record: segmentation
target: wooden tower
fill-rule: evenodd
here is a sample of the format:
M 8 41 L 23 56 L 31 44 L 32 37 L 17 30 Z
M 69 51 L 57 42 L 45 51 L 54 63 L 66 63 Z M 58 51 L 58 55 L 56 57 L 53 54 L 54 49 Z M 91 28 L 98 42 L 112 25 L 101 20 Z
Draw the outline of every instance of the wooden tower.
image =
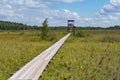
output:
M 73 31 L 74 24 L 74 20 L 68 20 L 68 30 L 69 32 Z

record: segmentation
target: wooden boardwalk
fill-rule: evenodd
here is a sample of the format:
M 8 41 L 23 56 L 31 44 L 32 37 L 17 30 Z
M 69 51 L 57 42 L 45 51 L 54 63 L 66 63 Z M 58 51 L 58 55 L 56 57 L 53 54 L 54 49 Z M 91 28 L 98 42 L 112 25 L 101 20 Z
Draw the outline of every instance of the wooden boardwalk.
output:
M 57 42 L 43 52 L 39 55 L 29 62 L 19 70 L 13 75 L 7 80 L 38 80 L 40 76 L 48 64 L 49 62 L 53 57 L 65 41 L 70 35 L 72 33 L 70 33 L 68 34 L 62 38 Z

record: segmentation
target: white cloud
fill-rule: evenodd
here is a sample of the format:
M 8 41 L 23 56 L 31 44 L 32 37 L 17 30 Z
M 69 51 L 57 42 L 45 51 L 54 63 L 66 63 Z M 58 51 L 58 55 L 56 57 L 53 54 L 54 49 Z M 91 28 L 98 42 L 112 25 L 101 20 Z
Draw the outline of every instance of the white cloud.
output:
M 84 0 L 55 0 L 59 2 L 69 3 L 76 2 L 80 2 Z
M 110 0 L 110 3 L 115 6 L 120 6 L 120 0 Z
M 25 5 L 28 7 L 35 7 L 37 4 L 38 3 L 32 0 L 25 0 Z
M 70 18 L 75 19 L 80 19 L 80 17 L 77 12 L 72 12 L 66 9 L 63 10 L 64 17 L 68 18 L 66 19 L 72 19 Z
M 100 11 L 96 13 L 99 18 L 101 21 L 102 22 L 104 23 L 102 24 L 110 25 L 108 26 L 113 25 L 119 24 L 119 22 L 120 16 L 119 18 L 120 12 L 120 0 L 111 0 L 108 2 L 110 3 L 103 6 L 103 7 Z
M 108 17 L 109 20 L 117 20 L 118 18 L 114 16 L 110 15 Z
M 116 16 L 111 14 L 105 15 L 102 14 L 113 13 L 120 14 L 119 9 L 119 3 L 120 1 L 117 2 L 117 0 L 110 0 L 110 4 L 104 5 L 100 12 L 97 13 L 101 16 L 89 17 L 81 17 L 77 12 L 68 10 L 69 9 L 52 9 L 48 8 L 52 6 L 49 5 L 53 5 L 57 3 L 66 3 L 79 2 L 84 0 L 43 0 L 45 1 L 41 0 L 0 0 L 0 16 L 5 16 L 5 18 L 7 18 L 2 20 L 7 20 L 11 21 L 20 22 L 27 24 L 34 25 L 41 25 L 45 18 L 48 18 L 50 26 L 62 25 L 66 25 L 67 27 L 67 20 L 70 19 L 74 19 L 75 21 L 75 25 L 88 26 L 95 26 L 99 25 L 100 26 L 109 25 L 112 23 L 110 22 L 116 21 L 118 20 L 118 16 L 117 18 Z
M 48 18 L 50 26 L 51 25 L 66 25 L 66 21 L 69 19 L 73 19 L 78 20 L 80 19 L 80 17 L 77 12 L 72 12 L 66 9 L 62 9 L 64 10 L 43 10 L 39 12 L 40 14 L 39 15 L 40 17 L 38 18 L 37 16 L 36 20 L 35 18 L 36 22 L 42 21 L 46 18 Z M 45 15 L 43 15 L 43 14 L 44 14 Z M 42 15 L 42 16 L 41 16 L 41 15 Z
M 120 12 L 120 0 L 110 0 L 110 3 L 106 5 L 105 4 L 99 13 L 100 14 L 102 15 L 107 14 L 119 14 Z
M 32 8 L 36 7 L 40 7 L 40 8 L 48 6 L 48 2 L 44 2 L 41 0 L 40 1 L 34 0 L 2 0 L 2 2 L 13 5 L 13 6 L 17 6 L 28 7 L 34 7 Z
M 12 0 L 10 3 L 12 4 L 23 5 L 24 4 L 24 0 Z
M 13 10 L 11 5 L 5 3 L 5 0 L 4 1 L 3 3 L 5 4 L 1 4 L 0 7 L 0 15 L 7 16 L 14 16 L 14 10 Z
M 36 7 L 40 8 L 44 8 L 48 6 L 49 6 L 47 2 L 43 2 L 42 0 L 38 1 L 34 0 L 23 0 L 24 3 L 22 4 L 26 7 L 31 7 L 36 8 Z M 22 0 L 18 0 L 20 1 Z

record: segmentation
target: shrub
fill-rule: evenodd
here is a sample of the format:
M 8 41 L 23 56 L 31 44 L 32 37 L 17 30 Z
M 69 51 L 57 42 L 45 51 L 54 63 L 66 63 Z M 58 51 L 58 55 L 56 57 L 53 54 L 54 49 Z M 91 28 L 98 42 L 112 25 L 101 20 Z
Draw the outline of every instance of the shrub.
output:
M 43 25 L 41 29 L 41 38 L 44 40 L 49 40 L 49 31 L 47 17 L 44 22 L 41 24 Z
M 19 33 L 19 35 L 24 35 L 24 32 L 20 32 L 22 33 Z
M 120 42 L 120 37 L 116 36 L 105 36 L 102 38 L 102 42 Z
M 88 37 L 90 35 L 86 32 L 81 31 L 79 32 L 78 32 L 74 35 L 77 37 Z
M 55 33 L 51 33 L 49 39 L 51 41 L 56 40 L 57 39 Z

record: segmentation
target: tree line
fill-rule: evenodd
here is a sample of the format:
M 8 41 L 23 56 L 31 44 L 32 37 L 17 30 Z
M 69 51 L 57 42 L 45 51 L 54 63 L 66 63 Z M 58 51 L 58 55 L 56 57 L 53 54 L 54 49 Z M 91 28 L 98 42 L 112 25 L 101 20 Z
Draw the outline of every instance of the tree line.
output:
M 7 21 L 0 21 L 0 30 L 41 30 L 42 28 L 42 26 L 32 26 L 20 23 L 13 22 Z M 81 30 L 120 30 L 120 25 L 114 25 L 116 26 L 111 26 L 106 28 L 102 27 L 92 27 L 90 26 L 86 27 L 82 27 L 80 26 L 76 27 L 76 29 Z M 67 26 L 50 26 L 49 29 L 56 30 L 67 30 Z
M 37 26 L 30 26 L 25 24 L 13 22 L 5 21 L 0 21 L 0 30 L 39 30 L 41 28 Z

